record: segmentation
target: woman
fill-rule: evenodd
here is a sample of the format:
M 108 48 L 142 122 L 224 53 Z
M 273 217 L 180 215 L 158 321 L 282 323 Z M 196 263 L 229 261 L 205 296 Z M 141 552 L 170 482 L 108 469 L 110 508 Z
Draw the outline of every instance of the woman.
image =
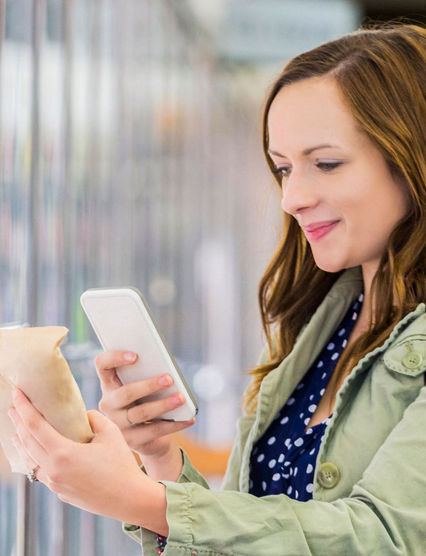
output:
M 17 427 L 17 446 L 40 481 L 57 493 L 60 499 L 90 511 L 123 520 L 128 533 L 143 543 L 144 555 L 157 553 L 157 542 L 167 543 L 167 554 L 376 554 L 425 554 L 426 517 L 426 390 L 423 386 L 426 367 L 425 262 L 425 140 L 425 29 L 406 25 L 393 28 L 361 30 L 296 57 L 284 68 L 267 99 L 264 117 L 264 146 L 266 158 L 281 190 L 285 224 L 284 238 L 260 284 L 260 303 L 267 344 L 246 395 L 246 403 L 222 491 L 213 493 L 168 434 L 191 424 L 148 422 L 182 401 L 173 397 L 132 407 L 132 402 L 170 384 L 167 377 L 120 386 L 114 367 L 132 362 L 132 354 L 110 351 L 96 358 L 103 394 L 100 407 L 110 419 L 97 412 L 88 412 L 96 436 L 92 444 L 77 444 L 60 436 L 37 412 L 22 393 L 17 391 L 11 416 Z M 147 476 L 137 465 L 128 446 L 141 453 Z

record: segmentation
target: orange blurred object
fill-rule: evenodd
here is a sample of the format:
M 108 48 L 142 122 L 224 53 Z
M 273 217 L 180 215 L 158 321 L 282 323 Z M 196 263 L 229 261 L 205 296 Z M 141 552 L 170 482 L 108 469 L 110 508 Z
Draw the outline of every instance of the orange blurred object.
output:
M 189 456 L 191 462 L 198 471 L 204 475 L 219 476 L 223 476 L 226 470 L 227 464 L 231 451 L 231 447 L 228 447 L 220 449 L 215 449 L 208 446 L 195 440 L 188 434 L 176 433 L 176 439 L 179 445 Z M 138 454 L 134 452 L 134 455 L 139 465 L 141 465 L 141 460 Z
M 227 464 L 231 451 L 231 447 L 217 448 L 213 448 L 196 440 L 187 434 L 177 433 L 176 437 L 179 444 L 185 451 L 188 455 L 194 467 L 204 475 L 224 475 L 226 470 Z

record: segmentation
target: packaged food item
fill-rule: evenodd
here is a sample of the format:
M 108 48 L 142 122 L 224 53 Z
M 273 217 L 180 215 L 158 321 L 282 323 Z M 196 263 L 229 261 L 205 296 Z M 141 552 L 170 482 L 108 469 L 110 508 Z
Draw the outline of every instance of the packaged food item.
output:
M 75 441 L 88 442 L 94 437 L 89 423 L 85 406 L 80 390 L 60 349 L 60 344 L 69 331 L 66 327 L 56 326 L 0 329 L 0 443 L 13 472 L 25 473 L 29 472 L 11 441 L 16 431 L 8 415 L 8 410 L 13 406 L 12 393 L 14 387 L 21 389 L 45 418 L 58 432 Z

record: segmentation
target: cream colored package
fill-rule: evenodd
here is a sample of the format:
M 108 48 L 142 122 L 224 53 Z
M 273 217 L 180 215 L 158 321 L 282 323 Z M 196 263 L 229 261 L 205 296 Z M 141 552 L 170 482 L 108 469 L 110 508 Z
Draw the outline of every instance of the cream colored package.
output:
M 22 390 L 53 427 L 66 437 L 79 442 L 88 442 L 94 437 L 89 424 L 84 403 L 78 386 L 60 349 L 60 343 L 68 332 L 67 328 L 59 326 L 10 329 L 0 329 L 0 442 L 13 472 L 25 473 L 29 471 L 13 445 L 12 440 L 15 430 L 8 416 L 8 410 L 13 404 L 11 395 L 14 385 Z

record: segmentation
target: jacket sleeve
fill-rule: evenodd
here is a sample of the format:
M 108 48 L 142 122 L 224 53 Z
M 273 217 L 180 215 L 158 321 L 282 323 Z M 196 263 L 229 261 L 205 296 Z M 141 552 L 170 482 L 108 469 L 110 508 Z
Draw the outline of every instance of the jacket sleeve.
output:
M 167 498 L 167 519 L 170 530 L 165 554 L 206 555 L 254 554 L 260 556 L 280 553 L 285 556 L 324 555 L 330 556 L 378 554 L 419 556 L 426 553 L 426 388 L 422 387 L 416 399 L 405 411 L 402 419 L 389 435 L 370 463 L 359 482 L 355 484 L 349 496 L 330 502 L 314 500 L 300 502 L 283 495 L 258 498 L 249 494 L 233 491 L 211 491 L 198 482 L 165 482 Z
M 129 523 L 122 523 L 123 532 L 125 533 L 131 538 L 143 546 L 143 554 L 149 555 L 152 554 L 157 554 L 157 535 L 151 531 Z M 178 479 L 178 483 L 196 483 L 206 489 L 209 488 L 208 484 L 204 478 L 191 463 L 188 456 L 185 451 L 181 449 L 183 461 L 183 465 L 181 473 Z

